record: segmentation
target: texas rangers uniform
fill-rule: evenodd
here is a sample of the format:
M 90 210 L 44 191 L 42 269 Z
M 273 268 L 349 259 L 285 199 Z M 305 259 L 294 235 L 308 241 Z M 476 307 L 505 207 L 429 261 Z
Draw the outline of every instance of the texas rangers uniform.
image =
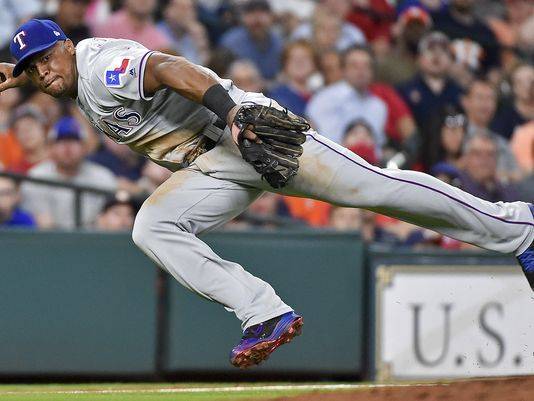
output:
M 214 114 L 203 106 L 188 100 L 170 89 L 161 89 L 151 99 L 143 93 L 143 73 L 151 51 L 132 41 L 94 38 L 81 41 L 76 48 L 78 73 L 78 104 L 93 124 L 108 136 L 174 171 L 173 175 L 146 200 L 137 217 L 133 233 L 133 240 L 150 258 L 187 288 L 210 300 L 217 302 L 234 312 L 246 328 L 287 312 L 293 309 L 280 299 L 270 285 L 247 272 L 239 264 L 222 259 L 196 236 L 215 228 L 238 215 L 265 190 L 286 194 L 323 200 L 339 206 L 365 208 L 435 230 L 449 236 L 487 249 L 519 255 L 528 248 L 534 239 L 534 219 L 526 202 L 489 203 L 419 172 L 382 169 L 371 165 L 355 154 L 321 136 L 313 130 L 308 131 L 298 174 L 281 190 L 273 190 L 241 156 L 228 128 L 221 129 Z M 238 105 L 252 102 L 279 107 L 277 103 L 259 93 L 247 93 L 211 72 Z

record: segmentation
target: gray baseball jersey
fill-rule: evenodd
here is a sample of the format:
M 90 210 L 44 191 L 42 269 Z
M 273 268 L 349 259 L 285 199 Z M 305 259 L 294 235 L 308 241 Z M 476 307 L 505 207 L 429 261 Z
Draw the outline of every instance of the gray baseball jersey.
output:
M 180 169 L 185 153 L 196 145 L 215 120 L 215 114 L 167 89 L 159 90 L 151 100 L 143 94 L 143 72 L 151 51 L 129 40 L 90 39 L 79 43 L 77 48 L 79 76 L 78 103 L 93 124 L 116 141 L 127 145 L 157 162 L 177 171 L 149 197 L 137 215 L 133 233 L 134 242 L 156 263 L 171 274 L 184 286 L 206 298 L 219 303 L 235 313 L 246 328 L 291 310 L 277 295 L 269 284 L 250 274 L 238 264 L 222 259 L 198 238 L 198 234 L 214 229 L 240 213 L 265 190 L 274 191 L 242 157 L 227 127 L 214 148 L 198 157 L 186 168 Z M 488 249 L 519 254 L 527 249 L 534 239 L 534 219 L 528 205 L 522 202 L 492 203 L 479 199 L 426 174 L 410 171 L 382 169 L 371 165 L 349 150 L 323 137 L 313 130 L 308 130 L 298 173 L 279 193 L 318 199 L 340 206 L 366 208 L 441 232 L 447 235 Z M 244 93 L 229 81 L 219 80 L 237 104 L 249 102 L 279 107 L 276 102 L 258 93 Z
M 153 52 L 133 41 L 120 39 L 91 38 L 81 41 L 76 48 L 78 75 L 78 105 L 95 127 L 118 143 L 125 144 L 135 151 L 174 171 L 182 167 L 185 155 L 198 145 L 204 134 L 208 135 L 213 123 L 217 120 L 217 116 L 205 107 L 188 99 L 169 89 L 160 90 L 151 98 L 143 93 L 143 76 L 147 61 Z M 216 78 L 238 104 L 244 92 L 234 86 L 230 80 L 221 79 L 209 69 L 201 67 Z

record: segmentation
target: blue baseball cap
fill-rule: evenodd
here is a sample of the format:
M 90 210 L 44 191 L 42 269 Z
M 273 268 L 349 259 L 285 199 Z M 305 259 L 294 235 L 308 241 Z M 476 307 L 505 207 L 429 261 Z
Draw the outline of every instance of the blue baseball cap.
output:
M 34 55 L 42 51 L 46 50 L 55 45 L 58 41 L 67 39 L 66 35 L 56 23 L 50 20 L 31 19 L 19 27 L 13 37 L 10 46 L 11 55 L 18 61 L 14 68 L 13 75 L 17 78 L 23 71 L 30 58 Z
M 54 126 L 49 135 L 49 140 L 54 142 L 68 139 L 82 141 L 86 138 L 79 124 L 75 118 L 68 116 L 60 119 Z

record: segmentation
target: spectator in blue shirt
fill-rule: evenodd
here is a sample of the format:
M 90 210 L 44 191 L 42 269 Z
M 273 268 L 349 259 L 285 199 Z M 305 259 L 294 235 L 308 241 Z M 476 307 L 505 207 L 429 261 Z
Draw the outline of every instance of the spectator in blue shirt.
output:
M 35 228 L 36 224 L 32 215 L 24 211 L 18 207 L 20 201 L 19 186 L 13 179 L 6 177 L 0 177 L 0 227 L 18 227 Z
M 264 0 L 249 0 L 241 6 L 242 18 L 242 26 L 234 28 L 224 34 L 220 41 L 220 45 L 234 53 L 238 58 L 251 60 L 258 67 L 263 77 L 270 80 L 275 78 L 280 69 L 280 57 L 283 46 L 283 41 L 273 28 L 273 23 L 274 17 L 270 6 L 268 2 Z
M 311 97 L 312 93 L 309 83 L 310 79 L 317 69 L 313 47 L 309 42 L 302 40 L 288 44 L 282 53 L 283 83 L 275 87 L 270 91 L 269 95 L 281 105 L 288 108 L 297 115 L 304 116 L 306 106 Z
M 172 49 L 192 62 L 198 64 L 203 64 L 207 62 L 209 54 L 209 40 L 205 29 L 198 19 L 195 4 L 193 0 L 170 0 L 164 9 L 163 15 L 163 19 L 158 25 L 158 29 L 168 37 L 171 43 Z
M 453 61 L 448 38 L 443 33 L 433 32 L 423 37 L 419 45 L 418 54 L 418 63 L 419 71 L 413 79 L 399 86 L 399 92 L 410 107 L 418 126 L 423 135 L 432 133 L 425 132 L 425 128 L 429 126 L 430 120 L 434 115 L 449 107 L 458 107 L 460 103 L 461 90 L 459 86 L 447 77 Z

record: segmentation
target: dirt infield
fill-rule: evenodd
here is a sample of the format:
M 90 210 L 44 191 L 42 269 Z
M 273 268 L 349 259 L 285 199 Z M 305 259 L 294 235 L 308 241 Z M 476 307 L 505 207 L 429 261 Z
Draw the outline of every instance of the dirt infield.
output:
M 445 385 L 427 386 L 414 386 L 383 388 L 332 393 L 315 393 L 294 397 L 286 397 L 276 398 L 271 401 L 534 401 L 534 376 L 458 381 Z

